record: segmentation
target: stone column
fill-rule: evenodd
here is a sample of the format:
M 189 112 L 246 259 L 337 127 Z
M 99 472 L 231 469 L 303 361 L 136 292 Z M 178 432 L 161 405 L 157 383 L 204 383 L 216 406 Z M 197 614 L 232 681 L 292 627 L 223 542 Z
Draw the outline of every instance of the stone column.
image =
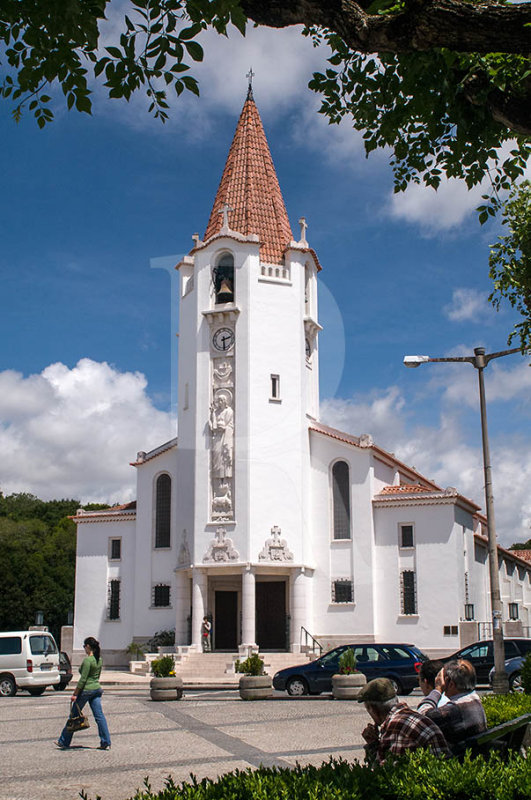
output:
M 307 626 L 306 605 L 307 584 L 308 580 L 303 567 L 291 573 L 291 605 L 290 648 L 291 652 L 300 652 L 301 648 L 300 636 L 301 626 Z
M 175 634 L 175 641 L 176 645 L 187 645 L 188 629 L 187 617 L 190 611 L 190 580 L 187 570 L 175 570 L 176 581 L 176 585 L 174 605 L 176 615 Z
M 256 647 L 256 623 L 255 616 L 256 612 L 255 597 L 255 573 L 249 564 L 243 573 L 242 578 L 242 647 Z
M 192 592 L 192 645 L 197 646 L 199 653 L 202 649 L 201 640 L 201 626 L 203 618 L 205 614 L 207 586 L 207 577 L 206 572 L 202 569 L 194 568 L 192 576 L 193 583 Z

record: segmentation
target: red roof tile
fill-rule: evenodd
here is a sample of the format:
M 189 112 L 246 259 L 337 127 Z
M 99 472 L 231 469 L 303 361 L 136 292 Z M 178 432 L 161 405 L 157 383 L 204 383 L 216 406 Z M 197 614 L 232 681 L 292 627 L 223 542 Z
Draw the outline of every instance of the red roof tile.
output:
M 404 494 L 421 493 L 432 492 L 434 489 L 416 484 L 402 484 L 400 485 L 386 486 L 381 490 L 380 494 Z
M 249 92 L 240 116 L 204 237 L 205 242 L 220 231 L 223 221 L 222 208 L 226 202 L 233 210 L 228 212 L 228 222 L 230 229 L 245 235 L 257 234 L 260 242 L 260 256 L 263 263 L 283 264 L 283 253 L 293 238 L 292 232 L 260 116 L 251 92 Z

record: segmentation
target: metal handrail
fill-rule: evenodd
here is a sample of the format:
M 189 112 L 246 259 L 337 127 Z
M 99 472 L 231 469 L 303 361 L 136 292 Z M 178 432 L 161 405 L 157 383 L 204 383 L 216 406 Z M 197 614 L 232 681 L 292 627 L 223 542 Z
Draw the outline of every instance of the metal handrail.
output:
M 309 649 L 311 646 L 311 652 L 315 653 L 317 649 L 319 652 L 319 656 L 322 655 L 323 648 L 321 644 L 310 634 L 304 626 L 301 626 L 300 637 L 300 644 L 301 648 L 304 647 Z M 309 646 L 307 641 L 310 640 L 311 644 Z M 304 645 L 303 643 L 303 635 L 304 637 Z

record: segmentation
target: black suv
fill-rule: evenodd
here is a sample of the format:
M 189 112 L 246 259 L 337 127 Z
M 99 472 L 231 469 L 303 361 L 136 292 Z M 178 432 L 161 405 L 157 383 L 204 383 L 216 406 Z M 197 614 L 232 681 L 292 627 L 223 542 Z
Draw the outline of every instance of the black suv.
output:
M 278 690 L 286 690 L 290 696 L 297 696 L 332 691 L 332 676 L 339 671 L 339 657 L 346 649 L 353 649 L 356 659 L 356 669 L 365 674 L 368 681 L 378 677 L 385 677 L 391 680 L 397 692 L 401 694 L 408 694 L 418 686 L 418 671 L 422 662 L 428 657 L 411 644 L 381 644 L 369 643 L 339 646 L 313 661 L 284 669 L 276 673 L 273 678 L 273 687 Z
M 489 674 L 494 665 L 494 659 L 493 640 L 491 639 L 477 642 L 466 647 L 449 656 L 439 659 L 444 662 L 456 659 L 465 659 L 472 663 L 475 668 L 477 677 L 477 683 L 487 685 L 489 682 Z M 509 639 L 504 639 L 505 659 L 510 659 L 517 656 L 525 656 L 531 649 L 531 639 L 517 638 L 511 638 Z

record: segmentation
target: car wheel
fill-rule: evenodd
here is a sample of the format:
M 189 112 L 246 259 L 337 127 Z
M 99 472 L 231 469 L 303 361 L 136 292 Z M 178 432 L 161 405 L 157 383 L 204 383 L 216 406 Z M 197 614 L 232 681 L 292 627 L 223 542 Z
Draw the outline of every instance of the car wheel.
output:
M 28 689 L 29 694 L 32 696 L 39 696 L 43 694 L 46 688 L 45 685 L 44 687 L 40 687 L 32 688 Z
M 391 678 L 388 678 L 393 686 L 394 690 L 397 695 L 401 694 L 405 694 L 400 683 L 394 678 L 390 677 Z
M 11 696 L 15 696 L 17 689 L 16 684 L 13 678 L 9 675 L 5 675 L 0 678 L 0 696 L 6 697 Z
M 514 692 L 521 693 L 525 692 L 522 683 L 521 673 L 515 673 L 510 676 L 509 680 L 510 690 Z
M 290 679 L 287 685 L 287 691 L 290 696 L 302 696 L 308 694 L 308 687 L 306 682 L 304 679 L 297 677 Z
M 53 685 L 53 689 L 57 691 L 64 691 L 67 687 L 68 684 L 63 682 L 59 682 L 61 683 L 55 684 Z

